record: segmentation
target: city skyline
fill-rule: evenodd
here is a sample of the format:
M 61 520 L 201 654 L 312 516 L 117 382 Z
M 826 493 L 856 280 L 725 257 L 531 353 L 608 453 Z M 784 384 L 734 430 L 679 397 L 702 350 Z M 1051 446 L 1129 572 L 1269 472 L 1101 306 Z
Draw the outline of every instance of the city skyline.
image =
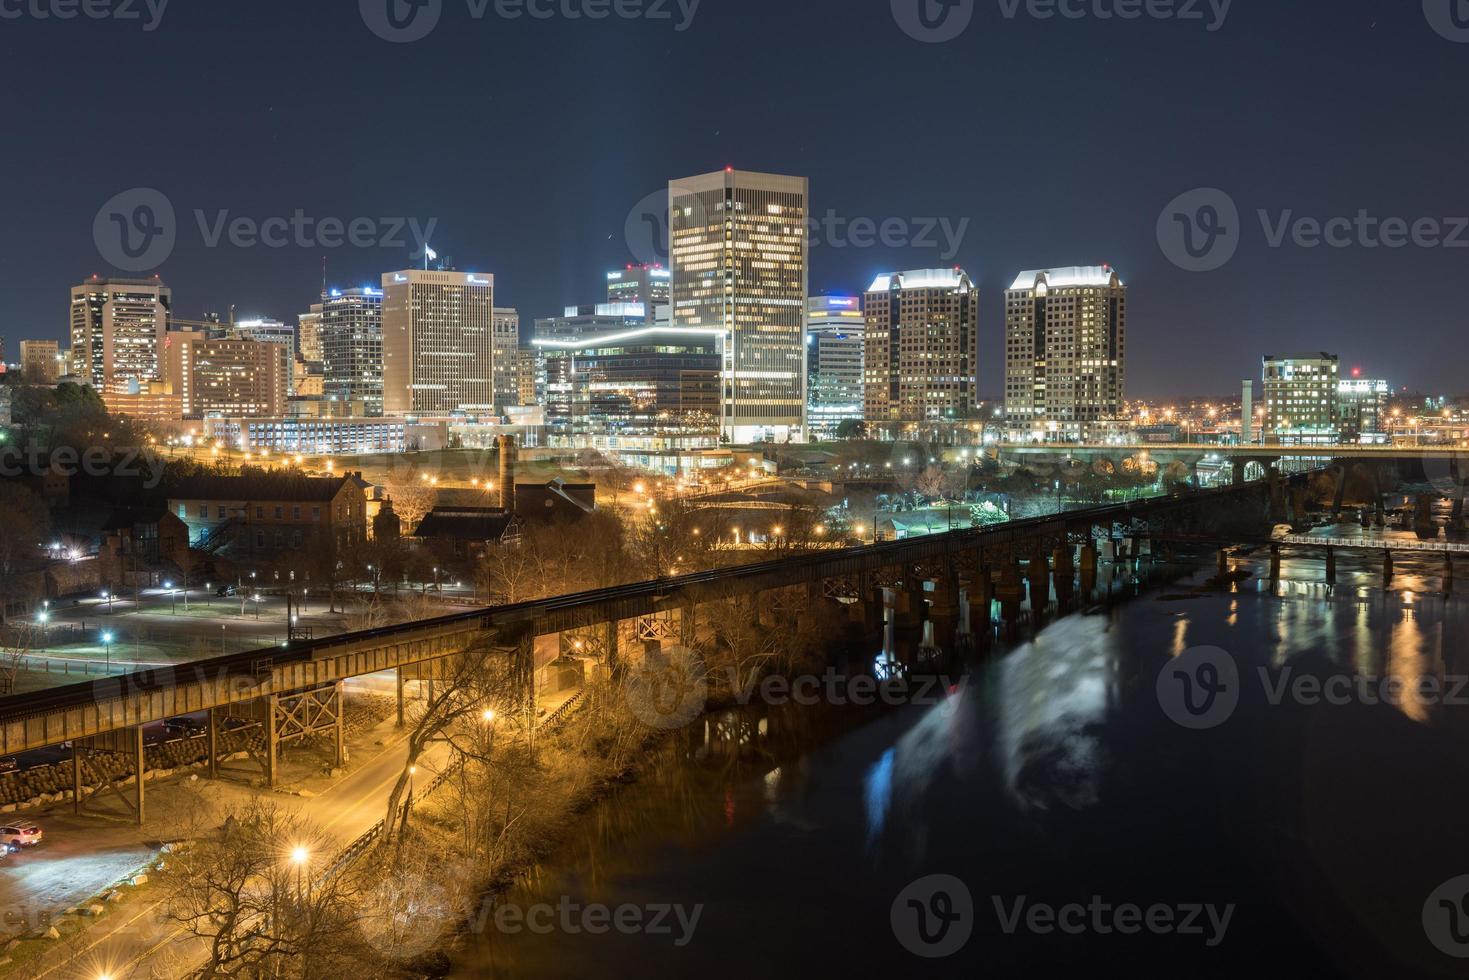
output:
M 1452 248 L 1299 247 L 1289 233 L 1280 248 L 1269 241 L 1282 219 L 1450 217 L 1466 135 L 1435 123 L 1426 105 L 1384 98 L 1393 78 L 1418 77 L 1426 87 L 1451 85 L 1465 52 L 1436 35 L 1415 4 L 1394 12 L 1357 0 L 1321 16 L 1296 4 L 1236 9 L 1221 30 L 1167 22 L 1006 21 L 986 9 L 962 38 L 936 46 L 903 38 L 884 3 L 840 23 L 812 10 L 769 5 L 791 28 L 758 42 L 793 62 L 809 62 L 808 38 L 850 50 L 854 63 L 879 55 L 891 72 L 843 73 L 823 62 L 792 68 L 802 80 L 826 73 L 844 78 L 805 106 L 778 97 L 791 80 L 751 80 L 762 114 L 725 114 L 635 143 L 618 139 L 623 123 L 588 99 L 586 80 L 615 68 L 627 87 L 651 92 L 671 118 L 698 119 L 698 91 L 666 84 L 724 47 L 751 43 L 760 7 L 703 4 L 690 28 L 611 20 L 554 34 L 555 50 L 571 69 L 539 92 L 508 86 L 549 50 L 553 35 L 529 20 L 469 24 L 407 45 L 387 45 L 363 26 L 356 13 L 262 4 L 248 12 L 176 8 L 154 33 L 24 22 L 8 33 L 7 76 L 14 86 L 88 90 L 99 103 L 139 104 L 213 144 L 235 148 L 200 168 L 183 155 L 149 153 L 149 128 L 113 133 L 112 152 L 99 156 L 47 121 L 41 102 L 16 106 L 18 130 L 54 134 L 7 167 L 15 187 L 14 238 L 0 246 L 0 333 L 10 339 L 62 339 L 53 297 L 88 274 L 117 274 L 92 243 L 93 220 L 109 198 L 133 188 L 158 188 L 179 215 L 179 239 L 160 271 L 191 315 L 236 304 L 253 314 L 289 319 L 318 292 L 324 253 L 332 284 L 356 287 L 408 262 L 418 245 L 405 224 L 402 247 L 342 248 L 208 246 L 222 218 L 410 216 L 459 267 L 492 270 L 504 300 L 531 318 L 596 299 L 604 270 L 651 259 L 626 230 L 641 201 L 676 177 L 726 166 L 808 175 L 822 243 L 811 251 L 812 294 L 855 294 L 883 271 L 963 265 L 986 297 L 997 300 L 1017 270 L 1112 262 L 1134 287 L 1132 394 L 1170 394 L 1168 341 L 1184 329 L 1197 334 L 1198 390 L 1227 391 L 1237 382 L 1231 351 L 1330 347 L 1367 362 L 1381 332 L 1409 322 L 1425 344 L 1450 341 L 1462 322 L 1452 284 L 1462 253 Z M 813 122 L 848 127 L 892 112 L 916 125 L 935 125 L 948 114 L 883 81 L 919 71 L 932 91 L 964 92 L 978 125 L 943 156 L 924 159 L 881 145 L 862 155 L 816 135 Z M 1230 264 L 1205 274 L 1182 270 L 1160 251 L 1155 224 L 1171 200 L 1196 188 L 1218 188 L 1233 199 L 1248 233 Z M 402 80 L 434 77 L 443 62 L 499 66 L 469 79 L 495 99 L 497 132 L 516 134 L 509 152 L 485 153 L 485 136 L 447 124 L 461 109 L 451 100 L 417 99 Z M 983 152 L 1004 131 L 1025 131 L 1036 108 L 1069 104 L 1080 88 L 1107 92 L 1108 111 L 1077 114 L 1075 129 L 1040 127 L 1027 154 Z M 384 116 L 411 107 L 443 140 L 432 148 L 384 146 L 345 162 L 325 147 L 362 144 Z M 242 84 L 216 66 L 267 49 L 312 68 L 313 99 L 301 101 L 289 76 Z M 1434 391 L 1454 391 L 1451 371 L 1403 347 L 1382 349 L 1371 370 Z M 188 31 L 198 45 L 172 47 L 153 72 L 98 78 L 112 46 L 124 42 L 144 52 L 171 31 Z M 852 221 L 905 221 L 898 247 L 853 245 Z M 1289 63 L 1265 56 L 1283 36 L 1313 40 Z M 65 40 L 75 57 L 47 62 L 31 38 Z M 1412 276 L 1426 288 L 1390 300 L 1376 284 Z M 1256 148 L 1270 145 L 1299 164 L 1284 175 L 1261 159 Z M 1413 159 L 1379 159 L 1381 145 L 1421 146 Z M 1001 390 L 999 364 L 982 365 L 981 391 Z M 1279 113 L 1235 114 L 1236 101 L 1274 104 Z M 981 330 L 999 330 L 1001 312 L 987 304 Z M 582 149 L 589 143 L 612 147 L 594 166 Z M 1170 120 L 1156 134 L 1143 118 Z M 455 161 L 485 161 L 483 173 Z

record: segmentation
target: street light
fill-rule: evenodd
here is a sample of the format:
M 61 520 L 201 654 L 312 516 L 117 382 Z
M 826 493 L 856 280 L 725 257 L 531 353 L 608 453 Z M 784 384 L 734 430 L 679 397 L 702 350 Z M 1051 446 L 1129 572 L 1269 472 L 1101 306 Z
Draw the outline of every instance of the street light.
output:
M 296 869 L 297 883 L 297 901 L 298 905 L 304 904 L 304 899 L 308 892 L 309 885 L 303 887 L 303 881 L 305 869 L 310 860 L 310 852 L 305 846 L 296 846 L 291 852 L 291 860 Z
M 113 634 L 110 632 L 103 632 L 102 639 L 105 645 L 106 657 L 106 663 L 110 673 L 110 648 L 113 641 Z
M 42 651 L 46 649 L 47 642 L 46 637 L 46 629 L 49 618 L 49 610 L 43 609 L 38 615 L 38 619 L 42 629 Z

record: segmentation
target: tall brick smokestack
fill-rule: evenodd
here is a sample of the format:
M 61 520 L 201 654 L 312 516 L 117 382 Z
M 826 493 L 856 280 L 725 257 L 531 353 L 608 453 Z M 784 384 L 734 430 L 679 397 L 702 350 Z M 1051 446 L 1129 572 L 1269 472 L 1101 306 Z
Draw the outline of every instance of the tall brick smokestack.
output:
M 497 437 L 499 459 L 500 507 L 508 512 L 513 512 L 515 508 L 515 491 L 517 448 L 516 437 L 508 435 Z

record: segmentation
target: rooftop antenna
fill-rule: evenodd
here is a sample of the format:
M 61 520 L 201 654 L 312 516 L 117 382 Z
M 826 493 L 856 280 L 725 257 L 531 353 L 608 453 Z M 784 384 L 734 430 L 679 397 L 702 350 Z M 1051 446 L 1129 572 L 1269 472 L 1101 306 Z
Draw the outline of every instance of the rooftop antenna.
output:
M 328 279 L 327 266 L 328 257 L 324 254 L 322 257 L 322 287 L 321 296 L 324 303 L 328 297 L 328 288 L 327 283 Z

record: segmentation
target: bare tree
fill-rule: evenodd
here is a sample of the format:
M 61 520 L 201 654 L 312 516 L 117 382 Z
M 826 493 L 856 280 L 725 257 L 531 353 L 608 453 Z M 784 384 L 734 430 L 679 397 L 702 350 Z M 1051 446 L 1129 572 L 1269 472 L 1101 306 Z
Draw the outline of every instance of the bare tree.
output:
M 361 881 L 350 869 L 323 875 L 323 865 L 336 850 L 335 839 L 277 804 L 256 799 L 229 814 L 220 833 L 203 837 L 177 853 L 171 865 L 168 917 L 190 934 L 205 942 L 204 963 L 177 970 L 177 975 L 199 978 L 234 977 L 320 977 L 351 969 L 362 953 L 354 925 L 358 914 L 353 900 Z
M 436 661 L 440 673 L 428 688 L 427 698 L 413 710 L 404 766 L 389 796 L 384 823 L 383 844 L 398 842 L 407 826 L 412 800 L 406 798 L 416 769 L 425 752 L 435 743 L 446 743 L 453 749 L 455 760 L 473 752 L 475 726 L 519 727 L 523 735 L 531 735 L 535 697 L 532 663 L 489 642 L 478 643 L 461 654 Z
M 0 627 L 0 694 L 8 695 L 14 692 L 19 673 L 24 666 L 26 659 L 34 649 L 39 639 L 39 629 L 29 624 L 13 624 Z

